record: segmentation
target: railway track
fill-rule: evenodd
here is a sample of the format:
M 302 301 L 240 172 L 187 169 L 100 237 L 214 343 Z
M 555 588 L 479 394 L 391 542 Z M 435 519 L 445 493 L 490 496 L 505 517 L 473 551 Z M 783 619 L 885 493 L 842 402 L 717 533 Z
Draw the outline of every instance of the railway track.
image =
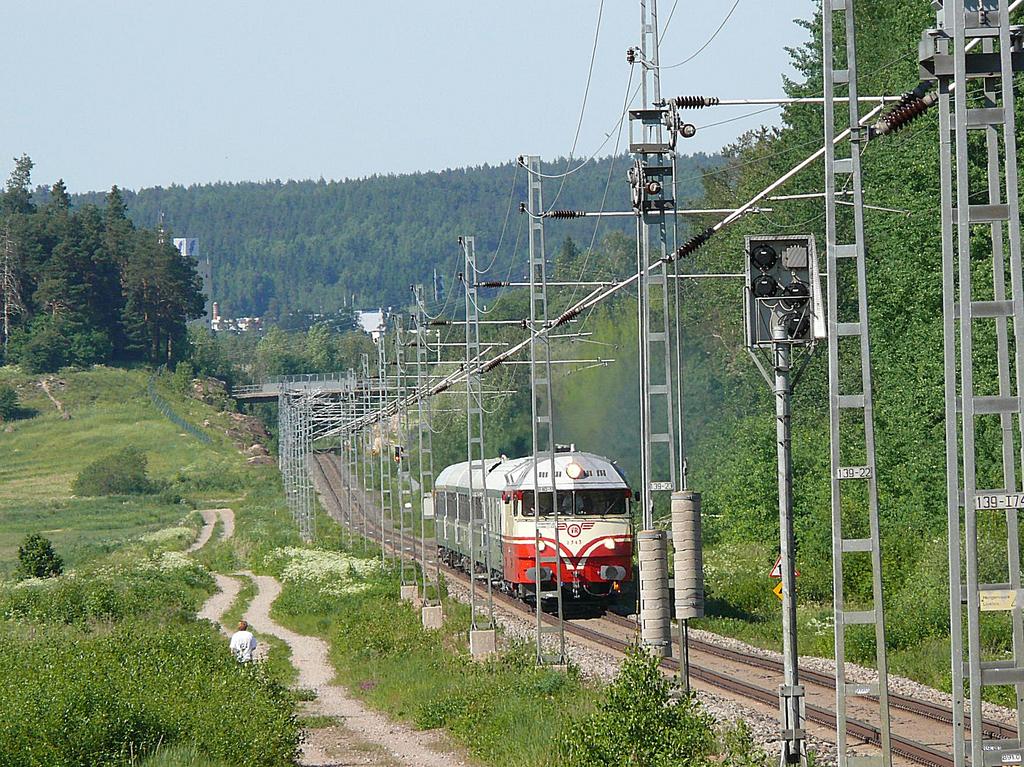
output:
M 778 702 L 777 687 L 782 677 L 782 664 L 774 659 L 746 654 L 705 641 L 690 638 L 690 676 L 707 686 L 726 693 L 735 698 L 774 708 Z M 932 767 L 952 767 L 952 713 L 945 707 L 901 695 L 889 693 L 892 722 L 890 740 L 892 752 L 907 762 Z M 632 641 L 635 622 L 613 613 L 607 613 L 599 618 L 566 619 L 565 629 L 570 634 L 618 654 L 626 653 Z M 831 707 L 835 692 L 834 676 L 801 667 L 800 676 L 807 691 L 806 714 L 808 721 L 835 732 L 836 716 Z M 333 516 L 344 525 L 343 503 L 339 490 L 345 484 L 338 465 L 326 454 L 317 454 L 315 465 L 321 476 L 324 488 L 337 511 Z M 869 707 L 851 700 L 847 722 L 850 736 L 876 747 L 881 743 L 879 726 L 854 715 L 868 713 Z M 356 490 L 359 520 L 352 519 L 356 533 L 365 528 L 375 539 L 380 540 L 382 530 L 378 520 L 364 511 L 374 504 L 362 490 Z M 987 718 L 984 723 L 987 737 L 1016 738 L 1016 729 Z M 495 593 L 495 600 L 508 610 L 532 615 L 532 608 L 524 603 L 500 593 Z M 468 587 L 469 579 L 465 573 L 442 565 L 442 569 L 448 577 Z M 660 665 L 667 670 L 678 671 L 680 663 L 674 658 L 665 658 Z M 394 550 L 395 535 L 385 536 L 386 547 Z M 928 736 L 928 743 L 902 734 L 913 733 L 915 737 Z

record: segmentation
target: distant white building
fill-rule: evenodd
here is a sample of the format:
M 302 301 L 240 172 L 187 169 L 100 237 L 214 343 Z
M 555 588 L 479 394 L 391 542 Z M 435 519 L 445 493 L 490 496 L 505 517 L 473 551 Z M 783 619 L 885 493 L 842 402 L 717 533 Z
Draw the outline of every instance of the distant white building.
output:
M 194 238 L 174 238 L 173 243 L 182 256 L 188 257 L 198 260 L 197 270 L 202 280 L 202 288 L 204 296 L 204 316 L 195 322 L 200 322 L 208 329 L 213 329 L 213 322 L 214 316 L 212 300 L 212 265 L 209 257 L 200 258 L 198 252 L 198 240 Z
M 372 336 L 376 340 L 380 335 L 382 326 L 384 322 L 384 312 L 382 308 L 375 311 L 357 311 L 356 314 L 357 325 L 363 330 Z

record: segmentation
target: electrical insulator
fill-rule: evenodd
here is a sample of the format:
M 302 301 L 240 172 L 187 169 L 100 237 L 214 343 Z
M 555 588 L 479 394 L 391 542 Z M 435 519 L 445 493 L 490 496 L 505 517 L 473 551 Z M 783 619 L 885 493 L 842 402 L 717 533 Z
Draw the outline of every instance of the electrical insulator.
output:
M 695 125 L 688 123 L 682 123 L 679 129 L 679 133 L 682 137 L 687 139 L 692 138 L 696 135 L 697 129 Z
M 660 183 L 656 181 L 649 181 L 646 186 L 646 190 L 649 195 L 656 195 L 661 192 L 662 187 Z
M 626 52 L 626 60 L 628 64 L 635 64 L 636 60 L 636 49 L 633 47 L 629 47 Z
M 520 202 L 519 205 L 519 212 L 522 213 L 526 213 L 527 211 L 527 206 L 525 202 Z
M 716 230 L 713 227 L 709 227 L 700 233 L 694 236 L 676 251 L 676 258 L 680 259 L 685 257 L 691 255 L 699 249 L 714 235 Z
M 582 308 L 573 308 L 568 310 L 558 317 L 551 325 L 551 327 L 558 327 L 568 322 L 573 319 L 581 313 Z
M 544 215 L 547 217 L 555 219 L 570 219 L 584 217 L 586 213 L 583 211 L 569 210 L 553 210 Z
M 888 135 L 896 132 L 917 118 L 938 102 L 938 95 L 934 93 L 927 93 L 927 84 L 923 84 L 913 91 L 904 94 L 891 111 L 884 116 L 869 129 L 869 138 Z
M 691 96 L 679 96 L 672 100 L 677 108 L 684 109 L 700 109 L 712 106 L 717 106 L 720 102 L 719 97 Z
M 509 282 L 501 281 L 486 281 L 478 284 L 479 287 L 486 288 L 494 288 L 507 287 L 511 284 Z
M 449 326 L 453 323 L 451 320 L 432 320 L 427 323 L 431 326 Z
M 482 366 L 481 372 L 485 373 L 488 372 L 504 362 L 507 358 L 507 355 L 499 355 L 499 356 L 489 361 Z

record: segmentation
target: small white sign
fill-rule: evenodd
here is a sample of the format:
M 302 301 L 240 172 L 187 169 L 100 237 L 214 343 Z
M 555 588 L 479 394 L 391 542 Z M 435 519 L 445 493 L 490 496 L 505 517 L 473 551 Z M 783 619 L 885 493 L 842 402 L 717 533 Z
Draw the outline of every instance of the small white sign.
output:
M 650 491 L 671 491 L 673 488 L 672 482 L 668 481 L 661 482 L 651 482 L 650 487 Z
M 1017 509 L 1024 509 L 1024 494 L 1013 493 L 1009 494 L 980 494 L 975 496 L 975 509 L 980 510 Z
M 867 479 L 872 477 L 872 471 L 870 466 L 852 466 L 850 467 L 841 467 L 836 470 L 836 478 L 840 480 L 851 479 Z

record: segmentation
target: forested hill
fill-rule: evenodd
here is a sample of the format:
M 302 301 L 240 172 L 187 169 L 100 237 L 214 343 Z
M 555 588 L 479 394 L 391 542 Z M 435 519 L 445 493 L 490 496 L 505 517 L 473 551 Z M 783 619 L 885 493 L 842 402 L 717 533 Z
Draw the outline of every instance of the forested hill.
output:
M 458 258 L 457 236 L 475 234 L 481 266 L 486 266 L 493 256 L 511 203 L 505 239 L 494 269 L 504 275 L 518 234 L 525 234 L 525 217 L 518 212 L 519 202 L 525 200 L 525 170 L 510 162 L 499 165 L 340 181 L 276 181 L 161 187 L 123 192 L 130 216 L 137 225 L 154 226 L 162 212 L 173 235 L 199 238 L 201 253 L 210 255 L 214 264 L 215 296 L 225 314 L 278 316 L 289 309 L 333 309 L 356 297 L 357 306 L 405 304 L 412 282 L 429 282 L 436 267 L 450 289 Z M 607 188 L 606 209 L 621 210 L 628 208 L 627 157 L 621 155 L 588 163 L 563 179 L 545 179 L 546 207 L 600 209 Z M 700 171 L 717 163 L 714 157 L 699 155 L 679 159 L 680 196 L 693 199 L 701 192 Z M 559 224 L 558 234 L 589 243 L 597 219 Z M 581 161 L 562 159 L 543 166 L 543 173 L 560 174 L 577 167 Z M 99 192 L 76 196 L 75 203 L 103 202 Z M 628 225 L 613 219 L 604 219 L 601 230 Z M 521 253 L 526 246 L 525 235 L 519 241 Z

